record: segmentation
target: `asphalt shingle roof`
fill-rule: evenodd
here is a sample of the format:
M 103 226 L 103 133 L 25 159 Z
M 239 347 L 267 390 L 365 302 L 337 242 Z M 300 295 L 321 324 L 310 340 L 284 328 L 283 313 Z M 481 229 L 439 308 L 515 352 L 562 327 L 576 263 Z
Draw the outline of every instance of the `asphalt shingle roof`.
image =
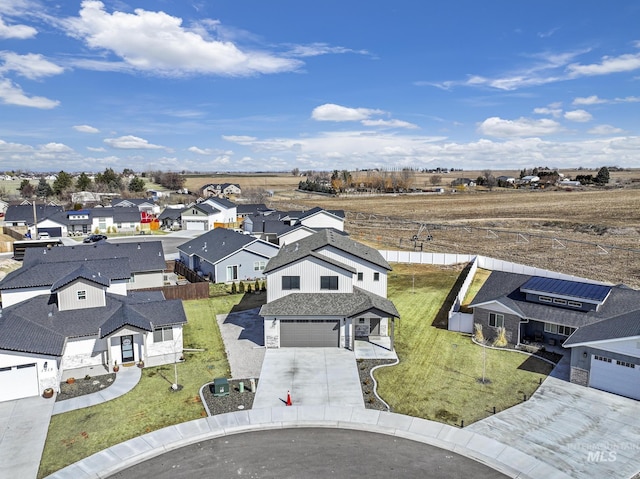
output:
M 4 222 L 12 222 L 23 221 L 29 224 L 33 224 L 34 217 L 33 214 L 33 205 L 9 205 L 5 213 Z M 41 205 L 36 205 L 36 220 L 39 221 L 48 218 L 58 212 L 64 211 L 61 206 Z
M 398 311 L 390 300 L 358 288 L 354 287 L 354 293 L 293 293 L 263 305 L 260 311 L 260 316 L 339 316 L 354 317 L 371 310 L 376 310 L 389 317 L 399 317 Z
M 179 246 L 178 250 L 190 256 L 196 255 L 204 259 L 210 263 L 214 264 L 250 244 L 259 240 L 251 236 L 239 233 L 229 229 L 221 228 L 215 228 Z
M 270 260 L 265 270 L 265 273 L 273 271 L 307 256 L 325 247 L 330 246 L 357 257 L 388 270 L 392 270 L 387 262 L 377 250 L 370 247 L 354 241 L 348 237 L 333 230 L 322 230 L 294 243 L 284 246 L 277 255 Z

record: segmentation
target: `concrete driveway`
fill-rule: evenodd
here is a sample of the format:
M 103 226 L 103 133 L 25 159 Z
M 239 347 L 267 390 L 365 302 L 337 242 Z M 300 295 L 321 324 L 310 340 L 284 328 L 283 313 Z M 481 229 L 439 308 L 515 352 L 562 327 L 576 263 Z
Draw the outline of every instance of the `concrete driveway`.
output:
M 290 391 L 293 404 L 299 406 L 317 406 L 364 407 L 364 403 L 354 351 L 335 348 L 283 348 L 266 350 L 260 378 L 253 405 L 253 409 L 284 406 L 287 396 L 287 391 Z
M 220 330 L 230 366 L 232 379 L 247 379 L 259 377 L 265 353 L 264 342 L 264 322 L 262 317 L 258 315 L 259 309 L 254 309 L 218 315 L 216 319 Z
M 554 377 L 548 377 L 539 389 L 528 401 L 471 425 L 465 429 L 507 444 L 576 478 L 630 478 L 640 471 L 640 402 L 589 388 L 576 385 Z

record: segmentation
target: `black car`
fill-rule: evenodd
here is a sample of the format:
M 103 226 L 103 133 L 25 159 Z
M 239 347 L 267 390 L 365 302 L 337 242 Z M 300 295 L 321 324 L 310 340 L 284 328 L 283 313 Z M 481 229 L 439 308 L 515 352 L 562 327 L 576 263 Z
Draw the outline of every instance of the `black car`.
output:
M 97 234 L 91 234 L 83 240 L 83 243 L 93 243 L 107 239 L 107 235 Z

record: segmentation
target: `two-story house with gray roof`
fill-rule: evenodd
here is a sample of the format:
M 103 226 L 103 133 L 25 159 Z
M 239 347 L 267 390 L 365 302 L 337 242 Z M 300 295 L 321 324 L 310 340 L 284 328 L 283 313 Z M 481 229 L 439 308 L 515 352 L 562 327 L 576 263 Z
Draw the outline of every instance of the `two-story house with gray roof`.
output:
M 483 325 L 483 335 L 490 340 L 496 336 L 498 328 L 504 327 L 508 341 L 513 345 L 531 344 L 539 346 L 562 346 L 571 357 L 571 382 L 611 392 L 640 400 L 640 292 L 622 285 L 609 285 L 578 280 L 568 280 L 493 271 L 469 306 L 473 308 L 474 322 Z
M 278 253 L 279 247 L 272 243 L 225 228 L 216 228 L 201 235 L 196 238 L 178 246 L 180 261 L 190 269 L 209 277 L 210 281 L 217 283 L 262 279 L 267 262 Z
M 106 373 L 115 364 L 135 363 L 142 360 L 147 367 L 175 362 L 182 352 L 182 328 L 187 320 L 180 300 L 165 300 L 161 292 L 129 291 L 127 287 L 132 274 L 132 261 L 125 257 L 97 259 L 86 258 L 60 262 L 27 260 L 21 268 L 8 274 L 0 284 L 3 303 L 0 315 L 0 401 L 9 400 L 42 394 L 45 388 L 59 389 L 59 382 L 70 377 L 81 377 Z M 47 255 L 66 246 L 47 250 Z
M 377 250 L 354 241 L 345 235 L 333 230 L 323 230 L 300 240 L 282 247 L 277 255 L 270 260 L 264 272 L 267 278 L 267 303 L 261 307 L 260 314 L 264 319 L 265 345 L 272 348 L 285 347 L 339 347 L 353 349 L 355 337 L 390 336 L 393 349 L 394 323 L 399 314 L 393 303 L 387 299 L 387 273 L 392 269 Z

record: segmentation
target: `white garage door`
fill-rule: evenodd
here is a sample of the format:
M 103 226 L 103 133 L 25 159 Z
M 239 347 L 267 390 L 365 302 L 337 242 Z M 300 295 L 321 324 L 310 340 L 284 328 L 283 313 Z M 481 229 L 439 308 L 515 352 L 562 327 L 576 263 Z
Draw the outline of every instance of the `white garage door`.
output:
M 16 366 L 0 368 L 0 401 L 5 401 L 39 395 L 39 390 L 36 363 L 30 363 Z
M 591 361 L 591 365 L 589 386 L 595 388 L 632 398 L 640 400 L 640 365 L 628 362 L 620 361 L 600 355 L 593 355 Z
M 205 224 L 207 223 L 200 221 L 188 221 L 186 225 L 186 229 L 190 231 L 204 231 L 205 229 Z

